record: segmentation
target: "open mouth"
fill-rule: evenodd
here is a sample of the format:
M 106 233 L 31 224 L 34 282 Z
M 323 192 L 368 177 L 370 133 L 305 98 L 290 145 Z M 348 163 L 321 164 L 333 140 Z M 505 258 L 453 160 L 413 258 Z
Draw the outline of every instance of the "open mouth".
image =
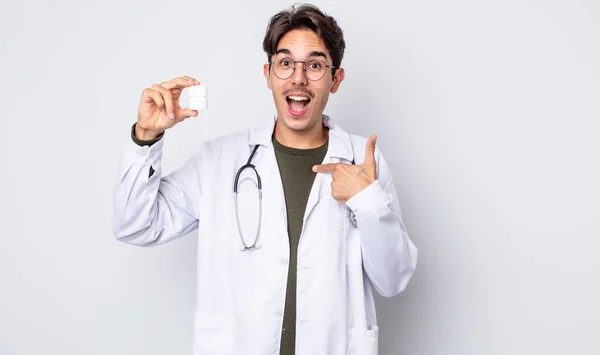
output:
M 288 104 L 288 111 L 292 116 L 299 117 L 305 114 L 308 109 L 309 104 L 311 100 L 308 96 L 301 95 L 289 95 L 285 97 Z

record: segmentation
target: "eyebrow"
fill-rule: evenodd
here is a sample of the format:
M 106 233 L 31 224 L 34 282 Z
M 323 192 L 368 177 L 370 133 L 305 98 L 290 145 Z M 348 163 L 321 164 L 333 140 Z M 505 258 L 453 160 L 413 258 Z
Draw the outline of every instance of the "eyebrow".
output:
M 327 57 L 327 56 L 324 52 L 320 51 L 313 51 L 308 54 L 308 57 L 322 57 L 326 59 Z M 276 53 L 277 54 L 283 53 L 284 54 L 291 55 L 291 51 L 285 48 L 280 48 L 282 49 L 278 49 Z

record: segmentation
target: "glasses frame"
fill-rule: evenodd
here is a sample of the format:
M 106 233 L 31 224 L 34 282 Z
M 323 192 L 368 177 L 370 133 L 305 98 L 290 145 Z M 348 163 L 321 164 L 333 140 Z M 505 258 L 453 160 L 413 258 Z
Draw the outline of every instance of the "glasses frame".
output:
M 307 79 L 311 81 L 318 81 L 322 79 L 327 71 L 328 70 L 323 70 L 323 75 L 318 79 L 310 79 L 307 74 L 306 70 L 306 66 L 305 66 L 307 61 L 316 60 L 321 60 L 319 59 L 297 60 L 293 60 L 289 59 L 293 64 L 293 68 L 290 75 L 287 77 L 283 78 L 276 74 L 274 68 L 273 69 L 273 74 L 278 78 L 282 80 L 284 80 L 288 79 L 293 76 L 294 73 L 296 69 L 296 64 L 298 63 L 302 63 L 302 68 Z M 328 65 L 323 61 L 325 63 L 324 67 L 326 68 L 330 68 L 332 69 L 332 73 L 336 73 L 334 71 L 340 67 L 335 67 L 332 65 Z M 273 62 L 269 61 L 268 63 L 269 67 L 269 71 L 271 70 Z

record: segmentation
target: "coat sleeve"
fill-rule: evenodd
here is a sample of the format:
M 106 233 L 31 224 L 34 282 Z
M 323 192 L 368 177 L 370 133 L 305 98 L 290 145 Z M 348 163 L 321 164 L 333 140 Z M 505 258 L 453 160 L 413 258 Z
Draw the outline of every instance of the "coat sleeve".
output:
M 179 169 L 167 176 L 162 176 L 161 164 L 163 139 L 150 146 L 138 146 L 134 142 L 130 142 L 120 164 L 113 195 L 113 218 L 112 223 L 113 233 L 116 239 L 126 243 L 138 246 L 152 246 L 162 244 L 189 233 L 198 228 L 198 218 L 197 203 L 201 195 L 201 190 L 198 177 L 198 165 L 199 155 L 192 157 Z
M 346 205 L 354 212 L 361 238 L 361 248 L 364 270 L 372 284 L 379 294 L 385 297 L 393 297 L 405 289 L 415 270 L 418 256 L 418 250 L 410 238 L 403 222 L 400 206 L 390 170 L 383 156 L 379 154 L 377 161 L 378 179 L 362 191 L 347 201 Z

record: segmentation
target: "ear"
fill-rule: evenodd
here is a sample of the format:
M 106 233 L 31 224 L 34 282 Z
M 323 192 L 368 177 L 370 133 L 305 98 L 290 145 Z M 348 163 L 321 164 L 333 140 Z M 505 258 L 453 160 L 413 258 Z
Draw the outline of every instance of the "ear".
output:
M 267 81 L 267 85 L 269 89 L 272 89 L 270 79 L 270 75 L 269 64 L 264 64 L 264 68 L 263 69 L 264 75 Z
M 330 90 L 331 93 L 335 93 L 337 92 L 342 81 L 344 80 L 345 74 L 344 68 L 338 68 L 336 71 L 331 89 Z

